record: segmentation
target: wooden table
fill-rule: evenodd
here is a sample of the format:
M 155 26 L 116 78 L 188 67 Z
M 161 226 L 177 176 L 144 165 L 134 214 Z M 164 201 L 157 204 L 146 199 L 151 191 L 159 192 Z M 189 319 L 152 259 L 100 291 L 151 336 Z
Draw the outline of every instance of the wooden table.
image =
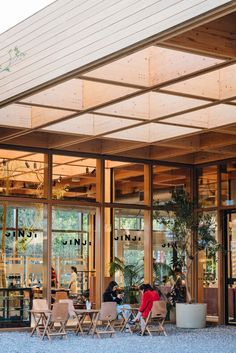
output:
M 122 311 L 123 318 L 124 320 L 121 328 L 121 332 L 128 328 L 129 331 L 132 335 L 133 333 L 133 328 L 129 323 L 130 320 L 132 315 L 135 317 L 139 310 L 139 308 L 133 307 L 134 308 L 130 307 L 132 308 L 123 308 Z M 128 312 L 128 314 L 127 316 L 125 312 Z M 138 322 L 137 323 L 138 325 Z
M 84 321 L 87 315 L 89 317 L 91 322 L 90 322 L 87 334 L 89 334 L 92 328 L 92 334 L 94 331 L 94 323 L 96 318 L 99 313 L 99 310 L 91 309 L 76 309 L 75 312 L 78 320 L 78 324 L 76 328 L 76 333 L 77 335 L 80 331 L 83 336 L 84 332 L 83 327 Z
M 30 310 L 30 312 L 34 318 L 35 324 L 31 333 L 31 337 L 36 332 L 38 336 L 42 336 L 43 339 L 44 333 L 44 332 L 47 320 L 49 315 L 51 315 L 52 311 L 48 309 L 49 310 Z

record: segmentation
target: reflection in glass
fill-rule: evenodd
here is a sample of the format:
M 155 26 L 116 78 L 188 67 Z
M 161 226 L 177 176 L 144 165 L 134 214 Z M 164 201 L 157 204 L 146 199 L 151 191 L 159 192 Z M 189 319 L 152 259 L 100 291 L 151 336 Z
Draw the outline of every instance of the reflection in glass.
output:
M 94 253 L 92 250 L 94 247 L 94 232 L 95 212 L 91 209 L 87 209 L 85 210 L 77 208 L 61 207 L 53 207 L 52 218 L 52 265 L 56 272 L 57 276 L 57 286 L 67 289 L 71 289 L 69 286 L 71 279 L 71 267 L 74 266 L 77 270 L 77 280 L 76 291 L 73 295 L 79 294 L 88 297 L 91 282 L 94 278 L 95 273 L 94 268 Z
M 197 173 L 198 179 L 198 201 L 199 207 L 213 207 L 217 205 L 217 166 L 207 166 L 209 167 L 199 168 Z
M 6 202 L 0 205 L 0 240 L 1 244 L 0 287 L 6 288 L 23 287 L 31 287 L 37 289 L 42 289 L 44 283 L 43 266 L 43 208 L 41 204 L 27 205 L 19 204 L 15 205 L 11 204 L 9 206 Z
M 179 189 L 183 189 L 189 192 L 190 190 L 190 169 L 182 167 L 165 166 L 161 165 L 153 166 L 153 198 L 154 202 L 158 202 L 159 205 L 163 204 L 168 201 L 172 200 L 172 194 L 173 190 Z
M 52 191 L 52 195 L 53 199 L 61 200 L 68 199 L 72 200 L 74 199 L 79 200 L 96 201 L 96 185 L 97 181 L 96 164 L 96 159 L 87 159 L 75 157 L 71 157 L 58 155 L 53 155 L 53 174 Z
M 154 268 L 153 275 L 154 276 L 153 280 L 156 285 L 162 285 L 166 287 L 171 287 L 172 272 L 174 257 L 174 249 L 173 236 L 169 230 L 165 225 L 158 222 L 158 217 L 164 217 L 165 214 L 164 211 L 158 212 L 158 213 L 154 211 L 153 216 L 153 270 Z
M 114 221 L 115 227 L 113 237 L 113 261 L 120 265 L 120 268 L 115 271 L 114 277 L 118 284 L 126 290 L 126 300 L 135 303 L 138 299 L 138 287 L 143 281 L 144 271 L 143 273 L 144 255 L 144 231 L 143 212 L 142 210 L 122 209 L 114 209 Z
M 20 151 L 11 151 L 0 149 L 0 195 L 11 196 L 19 196 L 28 197 L 45 198 L 45 181 L 44 183 L 45 175 L 45 171 L 47 167 L 46 158 L 44 154 L 36 153 L 32 153 Z
M 207 257 L 207 253 L 201 250 L 198 254 L 198 301 L 201 302 L 207 303 L 207 314 L 211 316 L 218 316 L 218 256 L 213 257 L 209 258 Z M 208 212 L 211 216 L 213 220 L 215 233 L 215 237 L 217 238 L 217 216 L 216 212 Z
M 236 165 L 233 161 L 232 163 L 223 164 L 220 166 L 221 178 L 221 189 L 222 205 L 227 206 L 231 206 L 236 204 Z
M 122 165 L 113 167 L 113 171 L 114 191 L 113 196 L 114 200 L 113 201 L 118 203 L 135 204 L 144 204 L 144 165 L 142 164 L 126 163 L 122 163 Z

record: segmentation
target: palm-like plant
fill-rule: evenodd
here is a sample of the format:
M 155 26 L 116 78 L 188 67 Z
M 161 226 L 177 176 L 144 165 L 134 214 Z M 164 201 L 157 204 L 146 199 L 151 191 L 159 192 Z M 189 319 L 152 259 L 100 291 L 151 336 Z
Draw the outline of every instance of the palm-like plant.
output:
M 175 249 L 177 256 L 177 261 L 185 273 L 186 300 L 190 304 L 192 300 L 188 284 L 189 274 L 193 261 L 196 257 L 198 252 L 205 250 L 207 258 L 215 258 L 217 252 L 221 247 L 215 238 L 215 225 L 213 217 L 209 214 L 205 214 L 203 213 L 196 216 L 194 208 L 194 203 L 186 191 L 182 190 L 174 190 L 171 201 L 166 202 L 164 209 L 167 213 L 165 217 L 161 216 L 157 210 L 155 216 L 158 222 L 165 225 L 171 232 L 173 239 L 173 248 Z M 196 233 L 196 240 L 194 241 L 193 234 Z
M 138 263 L 132 264 L 125 264 L 124 261 L 116 257 L 115 257 L 113 262 L 110 263 L 110 269 L 109 267 L 110 276 L 113 276 L 116 272 L 120 271 L 124 277 L 124 281 L 125 299 L 131 303 L 133 303 L 137 302 L 137 295 L 136 290 L 139 285 L 143 282 L 143 264 Z

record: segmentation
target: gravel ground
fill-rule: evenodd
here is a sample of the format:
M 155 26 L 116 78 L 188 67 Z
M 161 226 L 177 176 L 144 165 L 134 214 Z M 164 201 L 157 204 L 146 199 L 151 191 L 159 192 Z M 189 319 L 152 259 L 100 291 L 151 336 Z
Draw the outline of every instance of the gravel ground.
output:
M 166 325 L 168 337 L 156 336 L 150 337 L 148 336 L 140 337 L 135 334 L 131 335 L 128 333 L 118 333 L 112 338 L 107 337 L 100 339 L 87 336 L 84 337 L 76 336 L 72 333 L 68 333 L 68 339 L 53 338 L 50 343 L 46 338 L 43 342 L 38 336 L 30 337 L 30 333 L 10 332 L 0 332 L 0 353 L 65 353 L 118 353 L 150 353 L 154 352 L 167 353 L 236 353 L 236 327 L 228 326 L 220 326 L 197 330 L 176 329 L 173 325 Z

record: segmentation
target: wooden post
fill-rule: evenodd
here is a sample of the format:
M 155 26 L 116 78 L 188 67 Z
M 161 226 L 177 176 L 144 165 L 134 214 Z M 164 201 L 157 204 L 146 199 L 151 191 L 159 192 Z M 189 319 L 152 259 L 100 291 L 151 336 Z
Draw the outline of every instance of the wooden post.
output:
M 150 207 L 151 209 L 144 211 L 144 281 L 151 284 L 153 281 L 153 248 L 152 219 L 152 207 L 151 208 L 152 203 L 152 165 L 144 165 L 144 204 Z
M 101 304 L 102 298 L 102 294 L 104 290 L 104 231 L 104 174 L 104 161 L 99 159 L 97 160 L 96 175 L 96 200 L 101 203 L 101 206 L 96 208 L 96 222 L 95 245 L 95 258 L 96 280 L 95 288 L 96 294 L 96 307 L 99 308 Z

